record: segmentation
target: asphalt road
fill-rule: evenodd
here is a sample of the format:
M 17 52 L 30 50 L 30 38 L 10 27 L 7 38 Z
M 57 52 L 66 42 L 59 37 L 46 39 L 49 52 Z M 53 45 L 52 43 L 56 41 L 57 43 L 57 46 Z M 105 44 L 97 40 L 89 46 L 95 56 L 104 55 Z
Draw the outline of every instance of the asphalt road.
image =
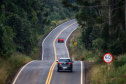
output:
M 65 39 L 64 40 L 66 41 L 69 36 L 78 26 L 78 24 L 74 22 L 76 22 L 76 20 L 73 20 L 66 22 L 62 24 L 57 27 L 51 32 L 50 33 L 44 40 L 42 44 L 43 48 L 42 49 L 42 60 L 36 60 L 31 62 L 27 64 L 23 67 L 22 68 L 17 75 L 14 80 L 12 84 L 84 84 L 84 63 L 80 61 L 74 61 L 73 66 L 73 72 L 67 72 L 69 71 L 61 72 L 57 72 L 57 65 L 54 65 L 54 69 L 52 68 L 50 68 L 55 61 L 57 59 L 65 57 L 69 57 L 69 53 L 66 46 L 66 42 L 62 43 L 58 43 L 56 38 L 60 37 Z M 45 83 L 48 82 L 48 81 L 50 80 L 50 82 L 49 83 Z M 46 79 L 49 78 L 48 80 Z M 55 52 L 56 50 L 56 54 Z

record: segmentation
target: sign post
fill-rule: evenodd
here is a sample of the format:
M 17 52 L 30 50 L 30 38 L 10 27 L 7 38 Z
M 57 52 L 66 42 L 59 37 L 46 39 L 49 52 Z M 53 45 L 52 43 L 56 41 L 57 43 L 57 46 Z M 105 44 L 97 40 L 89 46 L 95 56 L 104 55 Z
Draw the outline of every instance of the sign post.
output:
M 107 62 L 108 69 L 109 71 L 109 63 L 111 63 L 113 59 L 113 57 L 110 53 L 106 53 L 105 55 L 104 53 L 103 59 L 106 64 Z

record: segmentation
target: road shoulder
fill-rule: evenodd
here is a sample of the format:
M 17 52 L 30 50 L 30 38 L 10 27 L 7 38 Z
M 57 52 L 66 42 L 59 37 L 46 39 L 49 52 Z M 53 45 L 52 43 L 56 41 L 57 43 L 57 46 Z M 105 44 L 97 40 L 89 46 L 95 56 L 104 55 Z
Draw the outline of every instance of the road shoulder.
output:
M 91 84 L 91 70 L 94 63 L 95 62 L 84 62 L 85 66 L 85 84 Z

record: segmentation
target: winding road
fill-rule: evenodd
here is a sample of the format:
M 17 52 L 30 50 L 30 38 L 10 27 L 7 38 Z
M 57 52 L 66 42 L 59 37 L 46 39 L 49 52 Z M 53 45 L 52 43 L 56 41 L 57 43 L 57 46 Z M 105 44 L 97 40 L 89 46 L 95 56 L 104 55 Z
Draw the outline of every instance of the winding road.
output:
M 69 21 L 68 21 L 58 26 L 49 33 L 47 37 L 43 40 L 42 45 L 42 60 L 34 60 L 30 62 L 21 68 L 21 69 L 15 78 L 12 84 L 86 84 L 84 83 L 85 75 L 85 70 L 84 63 L 81 61 L 74 61 L 73 66 L 73 72 L 66 72 L 68 71 L 62 72 L 57 72 L 57 65 L 56 60 L 60 59 L 58 58 L 70 57 L 69 54 L 68 50 L 66 46 L 66 42 L 71 33 L 78 27 L 78 24 L 76 20 L 74 19 Z M 63 43 L 58 43 L 57 40 L 58 37 L 64 38 L 65 42 Z

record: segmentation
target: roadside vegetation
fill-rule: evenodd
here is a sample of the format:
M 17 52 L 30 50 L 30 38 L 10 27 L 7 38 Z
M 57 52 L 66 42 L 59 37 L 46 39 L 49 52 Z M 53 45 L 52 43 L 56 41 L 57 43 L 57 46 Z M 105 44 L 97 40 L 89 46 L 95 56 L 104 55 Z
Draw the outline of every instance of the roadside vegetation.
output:
M 11 83 L 15 73 L 24 65 L 28 62 L 32 60 L 40 59 L 39 54 L 40 54 L 39 49 L 39 41 L 46 35 L 54 28 L 58 25 L 72 18 L 74 13 L 73 12 L 71 9 L 72 8 L 65 9 L 62 4 L 60 0 L 50 0 L 52 1 L 44 0 L 1 0 L 0 3 L 0 76 L 0 84 L 9 84 Z
M 5 81 L 7 84 L 9 80 L 10 81 L 8 78 L 12 79 L 12 76 L 13 78 L 15 74 L 21 67 L 21 66 L 25 65 L 27 63 L 32 60 L 31 58 L 23 54 L 19 53 L 15 53 L 11 55 L 12 56 L 7 59 L 5 59 L 0 57 L 0 72 L 1 76 L 0 77 L 0 84 L 5 84 Z
M 91 80 L 91 84 L 125 84 L 126 82 L 126 54 L 124 55 L 122 55 L 118 60 L 114 60 L 112 63 L 108 64 L 102 63 L 104 64 L 95 64 L 92 68 L 91 73 L 92 75 Z
M 69 7 L 70 7 L 77 12 L 75 16 L 77 19 L 80 26 L 76 31 L 71 40 L 70 43 L 69 48 L 70 46 L 70 51 L 71 55 L 74 60 L 79 60 L 91 62 L 94 62 L 94 64 L 91 69 L 89 74 L 91 74 L 90 83 L 93 84 L 125 84 L 126 82 L 126 36 L 126 6 L 125 0 L 118 0 L 120 1 L 112 0 L 67 0 L 63 0 L 63 2 L 62 2 L 66 8 Z M 110 53 L 112 54 L 114 59 L 113 59 L 112 63 L 106 64 L 103 60 L 103 55 L 106 53 Z M 77 42 L 77 45 L 74 45 L 74 42 Z
M 96 50 L 92 51 L 94 50 L 91 51 L 87 50 L 81 40 L 81 34 L 82 36 L 81 32 L 82 30 L 81 25 L 74 33 L 70 41 L 69 48 L 70 46 L 70 51 L 72 58 L 72 59 L 77 60 L 88 61 L 93 62 L 98 61 L 96 60 L 100 57 L 101 59 L 101 56 L 104 54 L 98 51 L 99 50 Z M 73 44 L 76 42 L 77 42 L 77 45 Z

